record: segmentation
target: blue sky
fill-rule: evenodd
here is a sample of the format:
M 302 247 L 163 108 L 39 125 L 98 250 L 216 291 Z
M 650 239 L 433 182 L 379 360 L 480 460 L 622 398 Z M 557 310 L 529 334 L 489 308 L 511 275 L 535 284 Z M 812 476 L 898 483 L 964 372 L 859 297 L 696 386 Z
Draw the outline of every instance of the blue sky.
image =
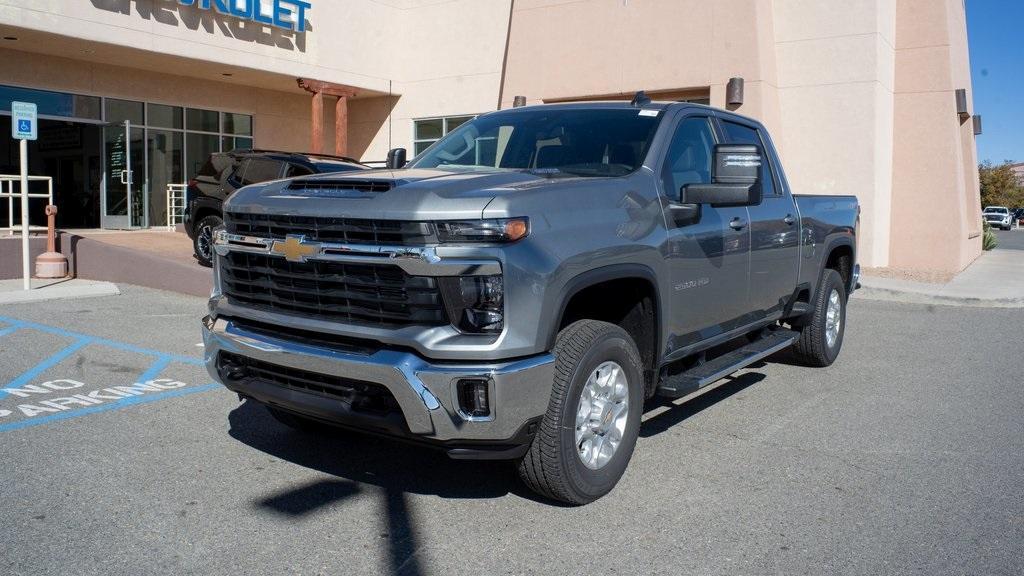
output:
M 966 0 L 967 19 L 972 77 L 974 111 L 983 117 L 983 133 L 977 140 L 979 161 L 988 160 L 998 163 L 1004 160 L 1024 161 L 1024 0 Z

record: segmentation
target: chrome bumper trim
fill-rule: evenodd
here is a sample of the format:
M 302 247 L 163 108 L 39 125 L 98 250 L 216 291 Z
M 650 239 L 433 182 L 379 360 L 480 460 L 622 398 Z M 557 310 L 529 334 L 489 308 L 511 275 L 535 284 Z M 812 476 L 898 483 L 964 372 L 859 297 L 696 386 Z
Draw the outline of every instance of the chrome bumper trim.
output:
M 282 366 L 377 383 L 386 386 L 398 402 L 410 432 L 433 440 L 505 440 L 511 437 L 529 420 L 545 413 L 550 397 L 555 357 L 549 353 L 519 360 L 490 363 L 456 363 L 434 364 L 410 352 L 383 348 L 370 356 L 344 352 L 248 332 L 224 318 L 214 320 L 207 318 L 204 322 L 205 361 L 209 374 L 219 381 L 216 363 L 219 352 L 226 351 Z M 486 378 L 493 382 L 492 419 L 474 422 L 461 416 L 452 383 L 458 378 Z

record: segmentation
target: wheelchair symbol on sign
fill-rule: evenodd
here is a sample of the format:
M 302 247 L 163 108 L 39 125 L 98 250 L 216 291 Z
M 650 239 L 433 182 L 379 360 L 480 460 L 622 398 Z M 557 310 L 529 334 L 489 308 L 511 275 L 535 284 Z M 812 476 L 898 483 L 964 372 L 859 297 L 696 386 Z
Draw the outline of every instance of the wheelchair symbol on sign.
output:
M 29 133 L 32 131 L 31 120 L 18 120 L 18 132 L 24 132 Z

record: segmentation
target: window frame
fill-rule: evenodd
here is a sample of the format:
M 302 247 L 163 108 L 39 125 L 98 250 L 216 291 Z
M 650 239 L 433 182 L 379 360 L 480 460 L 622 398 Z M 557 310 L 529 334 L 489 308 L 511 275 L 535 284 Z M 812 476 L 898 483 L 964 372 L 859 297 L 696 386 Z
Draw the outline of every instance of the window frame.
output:
M 412 136 L 411 140 L 412 144 L 413 157 L 417 156 L 445 136 L 451 131 L 465 123 L 479 116 L 478 112 L 473 114 L 461 114 L 442 116 L 435 116 L 416 118 L 412 119 Z M 437 138 L 417 138 L 417 123 L 422 122 L 431 121 L 433 120 L 442 120 L 442 134 Z M 462 119 L 464 121 L 453 127 L 449 127 L 449 120 Z M 417 152 L 417 144 L 426 143 L 426 147 L 422 151 Z

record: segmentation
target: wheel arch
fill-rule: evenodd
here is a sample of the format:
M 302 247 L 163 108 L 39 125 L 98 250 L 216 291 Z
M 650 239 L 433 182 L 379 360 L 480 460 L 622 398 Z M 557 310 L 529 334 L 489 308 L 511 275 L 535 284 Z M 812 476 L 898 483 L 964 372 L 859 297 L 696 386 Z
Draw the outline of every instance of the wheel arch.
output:
M 634 339 L 645 365 L 645 369 L 653 373 L 660 360 L 663 324 L 661 316 L 664 312 L 655 272 L 643 264 L 617 264 L 590 270 L 573 277 L 565 285 L 548 333 L 548 349 L 552 349 L 559 332 L 566 325 L 580 319 L 591 319 L 611 322 L 624 328 Z M 604 290 L 619 290 L 631 290 L 630 298 L 615 301 L 617 305 L 596 307 L 592 297 Z M 645 299 L 649 299 L 649 309 L 642 304 Z

